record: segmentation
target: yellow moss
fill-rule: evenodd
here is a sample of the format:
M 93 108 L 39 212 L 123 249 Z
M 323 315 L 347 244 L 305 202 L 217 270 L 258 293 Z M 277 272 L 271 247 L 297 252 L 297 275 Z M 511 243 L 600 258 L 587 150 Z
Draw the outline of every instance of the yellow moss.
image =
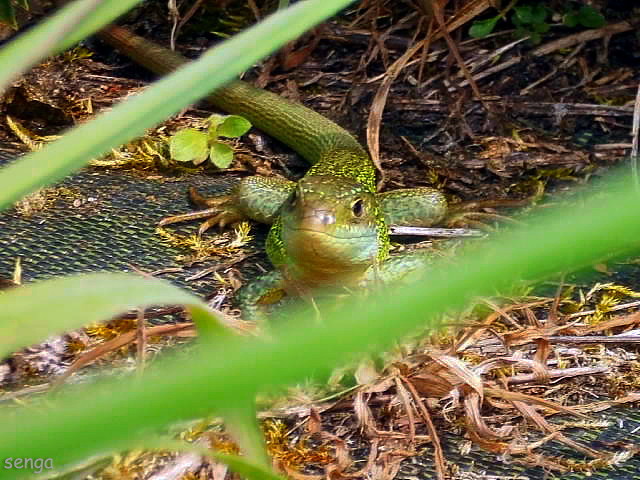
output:
M 95 159 L 90 162 L 91 166 L 115 168 L 130 168 L 133 170 L 147 172 L 156 169 L 157 165 L 166 166 L 170 164 L 166 142 L 167 137 L 161 134 L 153 133 L 134 140 L 116 149 L 112 149 L 111 153 L 106 155 L 99 159 Z
M 73 190 L 65 187 L 61 187 L 57 188 L 44 188 L 36 191 L 26 196 L 15 204 L 15 210 L 20 215 L 28 218 L 53 206 L 55 202 L 58 198 L 73 199 L 78 198 L 79 194 Z
M 267 420 L 262 425 L 262 427 L 268 452 L 273 458 L 290 467 L 299 468 L 309 464 L 324 465 L 329 464 L 333 460 L 329 448 L 323 445 L 318 447 L 310 446 L 308 442 L 305 438 L 301 438 L 291 443 L 290 433 L 287 426 L 281 420 Z
M 602 284 L 598 283 L 586 294 L 582 300 L 583 307 L 595 301 L 595 306 L 591 307 L 596 311 L 586 319 L 587 323 L 594 325 L 599 323 L 609 318 L 612 308 L 618 306 L 626 298 L 636 298 L 640 297 L 640 293 L 624 286 L 611 283 L 606 283 Z
M 203 237 L 196 234 L 184 235 L 174 233 L 164 228 L 160 227 L 156 228 L 156 234 L 162 237 L 162 241 L 172 246 L 190 250 L 193 254 L 180 256 L 176 260 L 186 263 L 202 260 L 214 256 L 218 256 L 231 257 L 240 253 L 242 248 L 253 238 L 250 234 L 251 225 L 247 222 L 242 222 L 236 226 L 233 232 L 225 232 L 219 235 Z
M 78 338 L 73 338 L 66 343 L 65 348 L 66 353 L 70 355 L 75 355 L 85 350 L 88 345 L 82 339 Z
M 12 132 L 19 138 L 21 142 L 25 145 L 32 151 L 36 151 L 42 149 L 47 142 L 60 138 L 59 136 L 41 136 L 31 131 L 25 127 L 19 122 L 8 115 L 5 116 L 7 125 Z
M 82 59 L 89 58 L 93 56 L 93 52 L 90 50 L 82 46 L 78 46 L 69 50 L 68 50 L 61 54 L 61 58 L 65 61 L 72 62 Z
M 106 340 L 108 340 L 135 329 L 137 325 L 137 320 L 133 318 L 126 318 L 124 319 L 118 319 L 102 324 L 96 324 L 86 327 L 85 331 L 88 335 Z
M 75 119 L 82 118 L 93 115 L 94 113 L 93 102 L 90 97 L 76 100 L 73 104 L 68 113 Z

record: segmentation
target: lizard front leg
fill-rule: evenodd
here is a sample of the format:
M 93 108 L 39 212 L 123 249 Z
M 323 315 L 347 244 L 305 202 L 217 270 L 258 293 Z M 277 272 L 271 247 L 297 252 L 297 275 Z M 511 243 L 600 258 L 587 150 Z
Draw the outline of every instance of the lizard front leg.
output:
M 229 194 L 211 197 L 201 196 L 193 187 L 189 192 L 191 200 L 203 210 L 165 218 L 159 222 L 160 226 L 189 220 L 207 218 L 199 228 L 200 235 L 216 224 L 222 229 L 227 225 L 249 219 L 268 224 L 272 224 L 277 216 L 280 208 L 295 188 L 295 182 L 275 177 L 250 176 L 244 178 L 234 186 Z
M 239 289 L 235 297 L 235 301 L 242 311 L 242 317 L 246 320 L 262 320 L 272 312 L 274 308 L 281 306 L 282 302 L 287 296 L 285 285 L 286 283 L 282 272 L 278 270 L 273 270 L 251 280 Z
M 378 194 L 377 197 L 380 208 L 384 215 L 387 225 L 423 227 L 429 227 L 443 220 L 447 213 L 448 206 L 444 194 L 436 189 L 425 187 L 419 187 L 410 189 L 400 189 Z M 407 283 L 418 276 L 425 266 L 430 265 L 438 255 L 430 250 L 418 250 L 391 256 L 380 263 L 368 269 L 362 283 L 363 286 L 368 287 L 378 284 L 384 284 L 391 285 L 401 283 Z
M 447 202 L 445 197 L 439 190 L 426 187 L 419 187 L 410 189 L 400 189 L 377 194 L 378 203 L 384 215 L 387 225 L 423 227 L 428 227 L 436 224 L 444 218 L 447 212 Z

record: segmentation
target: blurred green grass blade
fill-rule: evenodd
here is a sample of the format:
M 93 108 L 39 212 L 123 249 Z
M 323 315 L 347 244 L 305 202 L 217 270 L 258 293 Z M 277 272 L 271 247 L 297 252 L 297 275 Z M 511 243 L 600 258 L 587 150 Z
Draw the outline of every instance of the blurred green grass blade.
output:
M 220 414 L 224 419 L 227 430 L 240 447 L 242 452 L 256 464 L 266 468 L 270 465 L 270 461 L 266 451 L 266 447 L 262 431 L 258 422 L 256 406 L 253 396 L 246 398 L 237 398 L 233 408 L 229 409 L 224 409 Z
M 142 134 L 145 130 L 206 95 L 216 87 L 220 86 L 283 44 L 295 38 L 314 25 L 333 14 L 353 0 L 307 0 L 271 16 L 248 31 L 241 33 L 173 74 L 161 80 L 143 93 L 120 104 L 91 122 L 76 127 L 62 138 L 8 166 L 0 171 L 0 211 L 36 188 L 53 183 L 84 165 L 88 160 L 106 152 L 111 148 L 126 142 Z
M 496 236 L 486 249 L 468 249 L 454 265 L 450 262 L 433 267 L 423 281 L 410 288 L 392 290 L 387 288 L 382 302 L 372 298 L 331 312 L 324 317 L 324 325 L 318 325 L 311 318 L 300 315 L 295 323 L 275 327 L 267 340 L 225 339 L 224 356 L 214 349 L 198 349 L 198 358 L 158 361 L 139 382 L 120 382 L 112 380 L 80 389 L 61 393 L 47 402 L 47 409 L 4 412 L 0 416 L 0 458 L 17 457 L 53 458 L 57 467 L 99 451 L 124 447 L 141 433 L 180 420 L 200 417 L 234 408 L 238 398 L 246 398 L 254 392 L 328 374 L 331 368 L 353 357 L 354 352 L 372 351 L 387 347 L 397 338 L 435 323 L 437 313 L 462 308 L 471 296 L 493 294 L 497 288 L 504 288 L 521 278 L 538 278 L 595 261 L 612 252 L 637 250 L 640 237 L 640 197 L 628 180 L 625 184 L 611 182 L 609 190 L 602 189 L 568 213 L 558 208 L 548 211 L 531 221 L 531 228 L 522 228 Z
M 97 5 L 93 14 L 86 18 L 72 29 L 67 36 L 64 37 L 63 41 L 56 46 L 56 53 L 64 50 L 79 42 L 127 12 L 143 0 L 101 0 L 101 2 Z
M 212 459 L 229 466 L 231 470 L 250 480 L 284 480 L 284 478 L 275 474 L 267 468 L 257 464 L 244 456 L 225 454 L 196 444 L 161 439 L 157 441 L 145 440 L 142 444 L 138 444 L 136 448 L 145 449 L 155 449 L 162 450 L 179 451 L 198 454 Z
M 211 325 L 215 323 L 219 326 L 218 331 L 224 330 L 214 315 L 200 299 L 164 281 L 139 277 L 134 275 L 97 273 L 78 275 L 46 281 L 12 289 L 0 295 L 0 359 L 21 348 L 42 341 L 54 334 L 60 334 L 94 322 L 107 320 L 136 306 L 146 306 L 164 304 L 185 304 L 195 311 L 194 320 Z
M 56 15 L 39 25 L 20 35 L 6 46 L 0 50 L 0 93 L 14 80 L 22 73 L 39 61 L 52 54 L 67 48 L 96 30 L 112 21 L 141 0 L 79 0 L 62 8 Z
M 206 344 L 218 342 L 225 337 L 232 334 L 231 330 L 225 327 L 209 308 L 192 307 L 194 306 L 188 308 L 192 320 L 197 327 L 199 342 Z

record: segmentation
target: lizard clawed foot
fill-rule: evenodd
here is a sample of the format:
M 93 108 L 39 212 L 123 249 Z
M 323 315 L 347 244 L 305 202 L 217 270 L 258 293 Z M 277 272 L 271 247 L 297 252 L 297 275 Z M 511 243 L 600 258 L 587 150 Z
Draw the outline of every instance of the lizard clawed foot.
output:
M 157 225 L 164 226 L 171 224 L 197 219 L 206 219 L 200 226 L 198 230 L 199 235 L 204 234 L 207 230 L 216 225 L 222 229 L 228 225 L 244 220 L 245 216 L 231 205 L 232 195 L 225 195 L 214 197 L 203 197 L 194 187 L 189 188 L 189 197 L 194 204 L 203 209 L 197 211 L 163 218 Z

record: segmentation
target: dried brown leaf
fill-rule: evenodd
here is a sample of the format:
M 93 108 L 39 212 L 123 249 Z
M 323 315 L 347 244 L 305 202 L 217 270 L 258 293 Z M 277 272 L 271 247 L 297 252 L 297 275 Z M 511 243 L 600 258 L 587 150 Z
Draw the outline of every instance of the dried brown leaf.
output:
M 430 352 L 430 354 L 435 361 L 441 365 L 446 367 L 454 374 L 458 381 L 458 383 L 463 383 L 474 389 L 482 400 L 483 394 L 483 381 L 480 375 L 471 370 L 463 361 L 455 357 L 434 352 Z
M 365 399 L 365 395 L 361 392 L 358 392 L 355 397 L 353 403 L 353 407 L 359 427 L 370 437 L 377 437 L 377 429 L 374 417 Z
M 512 402 L 516 402 L 516 401 L 532 405 L 537 405 L 559 412 L 584 418 L 588 418 L 589 417 L 577 411 L 572 407 L 568 407 L 560 405 L 555 402 L 531 395 L 498 388 L 485 387 L 485 394 L 488 395 L 506 400 Z

